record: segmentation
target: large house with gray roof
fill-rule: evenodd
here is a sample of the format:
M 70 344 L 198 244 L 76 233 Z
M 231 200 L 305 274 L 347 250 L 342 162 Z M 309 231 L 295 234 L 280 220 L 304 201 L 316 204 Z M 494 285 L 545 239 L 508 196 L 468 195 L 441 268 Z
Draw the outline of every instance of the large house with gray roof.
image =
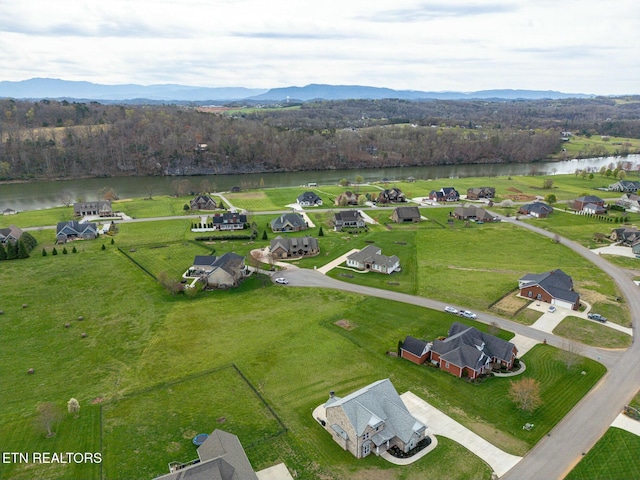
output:
M 546 218 L 553 212 L 553 208 L 543 202 L 536 201 L 532 203 L 526 204 L 521 206 L 518 211 L 522 214 L 527 215 L 538 218 Z
M 402 207 L 397 207 L 393 212 L 391 218 L 395 223 L 418 223 L 421 219 L 421 215 L 418 206 L 404 206 Z
M 484 222 L 492 222 L 497 220 L 497 217 L 491 214 L 482 208 L 474 206 L 469 206 L 467 207 L 456 207 L 453 213 L 454 217 L 461 220 L 470 220 Z
M 366 225 L 364 218 L 359 210 L 347 210 L 335 212 L 334 217 L 334 231 L 340 231 L 344 228 L 364 228 Z
M 14 225 L 10 225 L 9 227 L 4 228 L 0 228 L 0 244 L 6 244 L 10 243 L 13 244 L 17 242 L 20 238 L 24 232 L 20 228 Z
M 97 226 L 95 223 L 81 223 L 77 221 L 68 221 L 66 222 L 58 222 L 56 230 L 56 243 L 65 243 L 68 241 L 80 239 L 94 239 L 98 237 Z
M 306 191 L 297 197 L 297 203 L 301 206 L 321 206 L 323 203 L 322 199 L 318 195 L 311 191 Z
M 207 479 L 224 480 L 259 480 L 258 476 L 253 469 L 243 448 L 237 436 L 216 428 L 197 449 L 198 459 L 185 463 L 173 462 L 169 464 L 170 473 L 155 478 L 154 480 L 203 480 Z
M 289 232 L 305 230 L 309 227 L 303 217 L 299 214 L 294 212 L 295 213 L 287 213 L 283 214 L 276 218 L 270 221 L 270 226 L 273 232 Z
M 620 180 L 613 184 L 609 185 L 609 190 L 614 191 L 629 193 L 636 193 L 640 188 L 640 182 L 636 181 L 626 180 Z
M 206 286 L 210 288 L 217 288 L 222 289 L 226 288 L 237 287 L 242 279 L 246 276 L 245 257 L 236 254 L 231 252 L 228 252 L 223 255 L 218 257 L 214 256 L 195 256 L 193 264 L 183 275 L 184 278 L 197 278 L 206 279 Z
M 319 253 L 319 248 L 318 239 L 310 236 L 285 238 L 281 236 L 278 236 L 270 242 L 270 252 L 273 258 L 284 259 L 294 257 L 299 257 L 312 256 Z
M 369 245 L 359 251 L 348 256 L 345 264 L 350 267 L 365 271 L 370 271 L 387 274 L 390 274 L 396 271 L 400 271 L 400 262 L 398 256 L 386 256 L 381 253 L 381 249 L 374 245 Z
M 406 453 L 427 437 L 427 426 L 412 416 L 393 385 L 388 378 L 373 383 L 354 392 L 343 398 L 338 397 L 332 392 L 324 405 L 326 417 L 326 428 L 331 434 L 335 442 L 358 458 L 363 458 L 372 453 L 379 455 L 395 446 Z
M 512 343 L 458 322 L 454 322 L 448 331 L 448 337 L 443 340 L 435 340 L 431 346 L 431 362 L 438 365 L 442 369 L 456 376 L 473 379 L 483 374 L 489 373 L 495 366 L 501 366 L 512 369 L 518 351 L 514 344 Z
M 73 204 L 74 214 L 76 216 L 93 216 L 108 217 L 112 216 L 112 205 L 111 201 L 107 200 L 105 201 L 83 202 L 77 202 Z
M 520 295 L 525 298 L 552 304 L 560 307 L 574 310 L 578 310 L 580 303 L 580 295 L 574 291 L 572 278 L 561 270 L 557 269 L 552 271 L 539 274 L 529 274 L 525 275 L 519 279 L 519 283 Z

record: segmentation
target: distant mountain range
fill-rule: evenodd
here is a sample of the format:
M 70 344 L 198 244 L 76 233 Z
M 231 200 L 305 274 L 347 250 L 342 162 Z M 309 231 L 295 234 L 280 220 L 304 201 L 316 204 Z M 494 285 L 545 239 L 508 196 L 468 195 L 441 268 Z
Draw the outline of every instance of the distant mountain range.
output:
M 590 98 L 594 95 L 549 91 L 504 89 L 500 90 L 485 90 L 473 92 L 434 92 L 410 90 L 396 90 L 378 87 L 312 84 L 302 87 L 292 87 L 268 89 L 252 89 L 240 87 L 224 87 L 218 88 L 198 87 L 174 84 L 162 84 L 145 86 L 133 84 L 113 85 L 96 84 L 89 82 L 42 78 L 35 78 L 22 81 L 0 81 L 0 97 L 32 100 L 49 99 L 88 100 L 128 103 L 142 103 L 146 101 L 168 103 L 245 101 L 250 102 L 271 102 L 325 100 L 372 99 L 395 98 L 409 100 L 426 100 L 430 99 L 449 100 L 472 99 L 535 99 Z

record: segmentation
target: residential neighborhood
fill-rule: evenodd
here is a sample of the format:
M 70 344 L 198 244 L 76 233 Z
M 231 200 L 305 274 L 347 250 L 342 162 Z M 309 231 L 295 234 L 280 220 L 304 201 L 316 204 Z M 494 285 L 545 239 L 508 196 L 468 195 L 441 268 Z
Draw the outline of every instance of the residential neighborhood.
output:
M 400 270 L 400 263 L 399 259 L 396 255 L 388 256 L 382 254 L 382 249 L 374 245 L 368 245 L 359 251 L 348 256 L 346 262 L 347 266 L 361 271 L 374 272 L 386 274 L 391 274 Z

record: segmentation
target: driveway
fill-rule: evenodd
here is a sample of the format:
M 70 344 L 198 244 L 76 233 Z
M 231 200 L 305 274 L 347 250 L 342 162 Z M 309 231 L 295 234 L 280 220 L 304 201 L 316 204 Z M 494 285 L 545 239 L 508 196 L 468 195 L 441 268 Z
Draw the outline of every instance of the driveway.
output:
M 429 433 L 449 438 L 460 444 L 488 463 L 495 473 L 500 477 L 519 462 L 523 458 L 502 451 L 487 441 L 429 404 L 408 390 L 400 396 L 412 415 L 427 426 Z
M 616 245 L 608 245 L 610 246 L 601 247 L 590 250 L 598 255 L 603 254 L 622 256 L 633 258 L 636 258 L 632 251 L 631 247 L 627 247 Z M 640 266 L 640 260 L 639 263 Z
M 348 256 L 359 251 L 358 249 L 353 249 L 348 252 L 328 263 L 317 269 L 317 271 L 323 274 L 327 273 L 334 268 L 341 264 L 345 262 Z

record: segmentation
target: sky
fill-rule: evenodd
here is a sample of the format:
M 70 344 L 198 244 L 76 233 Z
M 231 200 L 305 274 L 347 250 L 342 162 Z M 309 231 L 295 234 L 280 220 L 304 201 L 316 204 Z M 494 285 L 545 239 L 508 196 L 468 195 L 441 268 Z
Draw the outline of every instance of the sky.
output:
M 597 1 L 593 0 L 325 0 L 316 3 L 303 0 L 0 0 L 0 80 L 18 81 L 36 77 L 55 78 L 107 84 L 178 84 L 212 87 L 274 88 L 318 83 L 338 85 L 363 85 L 405 90 L 468 92 L 487 89 L 530 89 L 606 95 L 640 94 L 640 3 L 636 0 Z

